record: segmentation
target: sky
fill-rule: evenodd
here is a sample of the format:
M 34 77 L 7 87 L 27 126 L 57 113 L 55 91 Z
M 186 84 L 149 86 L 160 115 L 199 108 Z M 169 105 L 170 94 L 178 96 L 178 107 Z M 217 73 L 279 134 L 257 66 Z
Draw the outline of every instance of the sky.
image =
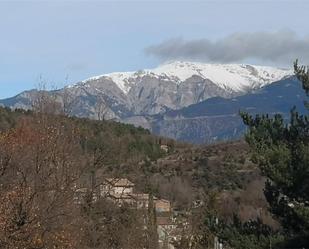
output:
M 210 1 L 204 0 L 136 0 L 108 1 L 104 0 L 72 1 L 59 0 L 49 1 L 40 0 L 34 1 L 0 1 L 0 99 L 13 96 L 24 90 L 31 89 L 43 82 L 52 87 L 59 87 L 77 82 L 96 75 L 118 71 L 130 71 L 153 67 L 170 60 L 187 60 L 214 63 L 247 63 L 287 67 L 291 66 L 295 57 L 309 64 L 309 33 L 308 29 L 309 17 L 309 1 L 288 0 L 215 0 Z

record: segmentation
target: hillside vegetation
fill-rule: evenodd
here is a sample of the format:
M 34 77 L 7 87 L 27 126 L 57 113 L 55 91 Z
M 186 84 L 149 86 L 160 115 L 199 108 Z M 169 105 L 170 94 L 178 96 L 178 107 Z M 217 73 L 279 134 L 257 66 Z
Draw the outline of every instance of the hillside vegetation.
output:
M 104 177 L 120 177 L 127 178 L 134 182 L 139 191 L 151 194 L 171 201 L 174 209 L 188 220 L 193 220 L 202 215 L 201 224 L 195 222 L 188 228 L 190 233 L 198 239 L 194 248 L 206 242 L 212 244 L 214 232 L 207 229 L 210 225 L 203 222 L 212 212 L 211 217 L 219 217 L 224 223 L 233 225 L 235 217 L 242 223 L 257 219 L 275 231 L 280 228 L 269 215 L 263 192 L 264 181 L 257 168 L 249 159 L 248 146 L 242 141 L 203 147 L 180 143 L 167 139 L 151 135 L 148 130 L 110 121 L 95 121 L 86 119 L 70 118 L 64 116 L 19 110 L 12 111 L 5 108 L 0 108 L 0 127 L 1 131 L 0 146 L 0 182 L 1 214 L 0 245 L 4 248 L 100 248 L 107 248 L 116 243 L 115 248 L 146 248 L 149 241 L 144 237 L 143 222 L 140 215 L 131 209 L 119 208 L 105 200 L 96 203 L 86 202 L 82 208 L 74 204 L 74 186 L 83 184 L 91 189 L 92 177 L 98 172 Z M 121 233 L 114 237 L 113 229 L 120 229 Z M 161 149 L 161 145 L 168 145 L 168 152 Z M 104 223 L 109 219 L 115 220 L 111 223 Z M 232 238 L 228 237 L 226 243 Z M 183 248 L 183 244 L 177 247 Z

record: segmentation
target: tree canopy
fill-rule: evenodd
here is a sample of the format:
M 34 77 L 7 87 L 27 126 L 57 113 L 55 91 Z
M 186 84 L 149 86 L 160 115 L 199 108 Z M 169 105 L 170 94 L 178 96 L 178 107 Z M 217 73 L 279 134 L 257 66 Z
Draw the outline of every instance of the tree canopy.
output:
M 252 116 L 247 113 L 241 113 L 243 121 L 248 127 L 248 131 L 246 135 L 246 139 L 252 150 L 252 160 L 259 165 L 262 173 L 267 179 L 264 192 L 266 198 L 270 205 L 270 210 L 279 221 L 284 229 L 287 236 L 292 242 L 294 247 L 298 243 L 302 246 L 309 246 L 309 142 L 309 118 L 308 113 L 304 113 L 300 114 L 295 107 L 291 107 L 290 121 L 286 122 L 281 114 L 270 115 L 268 114 Z M 298 60 L 294 64 L 295 75 L 300 82 L 308 97 L 309 97 L 309 67 L 298 65 Z M 305 100 L 305 105 L 309 108 L 308 104 Z M 295 243 L 295 238 L 299 238 Z

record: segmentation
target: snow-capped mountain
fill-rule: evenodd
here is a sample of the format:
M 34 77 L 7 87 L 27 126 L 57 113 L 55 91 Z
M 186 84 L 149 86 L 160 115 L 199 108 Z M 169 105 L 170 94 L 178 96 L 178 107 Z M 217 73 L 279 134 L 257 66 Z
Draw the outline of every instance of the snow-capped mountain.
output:
M 131 72 L 118 72 L 92 77 L 76 84 L 70 87 L 71 91 L 76 91 L 76 89 L 82 89 L 92 95 L 102 97 L 109 107 L 109 117 L 120 119 L 133 115 L 150 115 L 164 112 L 168 109 L 179 109 L 194 104 L 198 103 L 212 97 L 221 97 L 228 98 L 242 95 L 284 78 L 293 74 L 291 70 L 260 66 L 237 64 L 209 64 L 177 61 L 164 64 L 154 69 L 148 69 Z
M 128 94 L 133 86 L 137 84 L 140 79 L 146 76 L 153 77 L 167 81 L 172 81 L 180 85 L 180 84 L 193 76 L 198 76 L 203 79 L 207 79 L 211 81 L 219 87 L 225 89 L 235 92 L 245 92 L 249 89 L 260 87 L 281 79 L 294 73 L 290 70 L 271 67 L 240 64 L 210 64 L 191 62 L 174 61 L 174 62 L 166 63 L 154 69 L 148 69 L 130 72 L 118 72 L 92 77 L 82 82 L 85 83 L 105 78 L 109 79 L 116 83 L 119 88 L 126 94 Z
M 156 118 L 163 120 L 171 118 L 164 114 L 174 110 L 180 110 L 191 105 L 197 104 L 214 97 L 220 97 L 226 99 L 253 93 L 261 88 L 274 82 L 284 79 L 294 74 L 291 70 L 260 66 L 239 64 L 209 64 L 177 61 L 164 64 L 154 69 L 148 69 L 131 72 L 117 72 L 93 77 L 59 90 L 48 93 L 56 96 L 58 101 L 64 105 L 69 106 L 71 115 L 96 119 L 103 115 L 107 119 L 112 119 L 137 125 L 141 125 L 154 131 L 158 130 L 159 121 Z M 10 99 L 0 100 L 0 105 L 3 105 L 14 108 L 31 108 L 32 100 L 38 93 L 34 90 L 22 93 Z M 182 117 L 178 116 L 172 118 L 177 124 L 181 121 L 183 123 Z M 177 138 L 177 136 L 171 136 Z

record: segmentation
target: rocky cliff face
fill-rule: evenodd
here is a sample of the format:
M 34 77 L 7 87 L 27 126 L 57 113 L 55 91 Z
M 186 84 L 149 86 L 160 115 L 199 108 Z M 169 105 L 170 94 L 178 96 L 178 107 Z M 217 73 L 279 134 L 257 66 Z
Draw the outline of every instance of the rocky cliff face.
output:
M 211 98 L 199 103 L 177 110 L 170 110 L 162 114 L 140 117 L 141 116 L 132 117 L 124 120 L 125 122 L 146 127 L 156 134 L 172 138 L 177 140 L 195 143 L 210 143 L 221 140 L 225 140 L 236 139 L 243 135 L 245 128 L 239 115 L 239 111 L 243 111 L 248 112 L 253 115 L 258 114 L 263 114 L 267 113 L 271 115 L 278 113 L 282 114 L 284 118 L 288 119 L 291 108 L 295 106 L 300 113 L 306 113 L 303 101 L 306 97 L 299 81 L 293 77 L 279 81 L 248 94 L 228 99 L 219 97 Z

